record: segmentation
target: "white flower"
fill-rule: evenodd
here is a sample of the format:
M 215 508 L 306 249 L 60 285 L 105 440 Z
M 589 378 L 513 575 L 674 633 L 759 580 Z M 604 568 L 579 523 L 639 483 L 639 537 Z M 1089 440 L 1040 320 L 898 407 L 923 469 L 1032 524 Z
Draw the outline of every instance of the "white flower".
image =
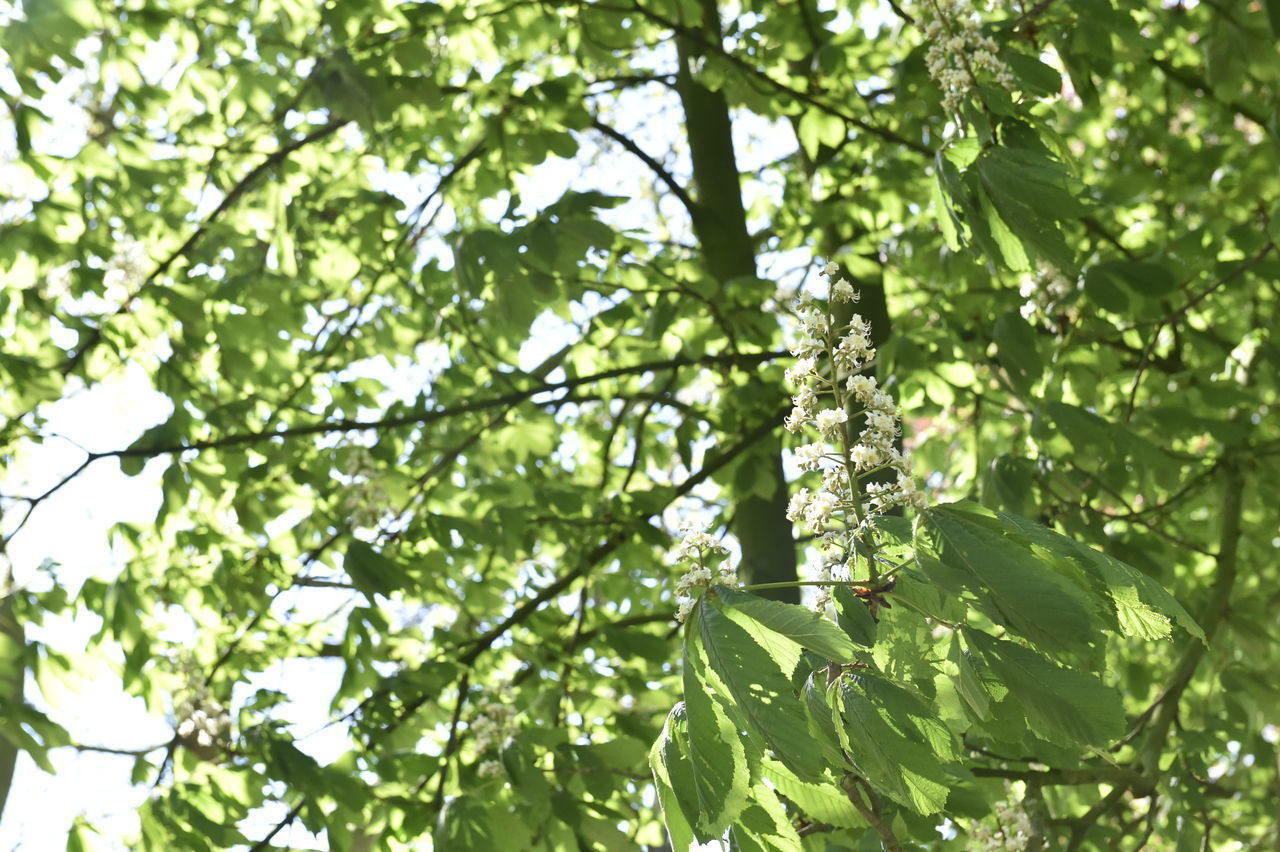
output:
M 877 390 L 877 385 L 876 380 L 872 377 L 859 374 L 850 375 L 846 382 L 846 390 L 854 395 L 861 402 L 866 403 Z
M 727 548 L 716 539 L 706 532 L 705 528 L 687 520 L 681 527 L 684 534 L 674 553 L 676 561 L 697 561 L 701 562 L 705 555 L 712 553 L 728 553 Z
M 801 357 L 791 367 L 786 370 L 785 377 L 788 382 L 794 384 L 799 384 L 804 380 L 810 377 L 816 371 L 816 361 L 811 357 Z
M 784 419 L 784 427 L 793 434 L 799 432 L 804 426 L 808 419 L 806 412 L 799 407 L 795 407 Z
M 838 499 L 835 494 L 823 491 L 815 495 L 809 502 L 805 512 L 805 522 L 816 534 L 824 531 L 825 527 L 838 503 Z
M 824 267 L 822 271 L 822 275 L 829 277 L 836 275 L 839 271 L 838 265 L 829 261 Z
M 797 521 L 802 517 L 806 510 L 811 497 L 809 490 L 806 488 L 802 488 L 790 498 L 786 514 L 787 519 L 793 523 Z
M 851 459 L 858 470 L 863 471 L 870 470 L 882 464 L 885 455 L 883 449 L 860 443 L 851 449 Z
M 684 624 L 688 616 L 691 612 L 695 602 L 691 599 L 684 599 L 679 603 L 675 618 L 677 622 Z
M 817 427 L 824 437 L 830 440 L 835 440 L 839 437 L 842 425 L 847 422 L 848 418 L 847 412 L 843 409 L 826 409 L 818 412 L 815 419 Z
M 822 461 L 827 452 L 827 447 L 819 442 L 798 447 L 794 451 L 796 461 L 802 470 L 810 471 L 819 469 Z
M 499 761 L 495 760 L 486 760 L 479 764 L 477 772 L 480 778 L 502 778 L 506 776 L 505 769 Z
M 846 279 L 841 278 L 831 285 L 831 300 L 838 302 L 858 302 L 859 294 Z

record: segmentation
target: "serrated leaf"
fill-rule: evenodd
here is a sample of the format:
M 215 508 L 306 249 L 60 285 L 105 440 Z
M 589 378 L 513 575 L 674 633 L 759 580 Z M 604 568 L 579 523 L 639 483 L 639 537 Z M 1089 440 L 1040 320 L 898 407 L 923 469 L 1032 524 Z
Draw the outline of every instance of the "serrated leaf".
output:
M 767 599 L 725 586 L 717 585 L 714 590 L 720 601 L 761 624 L 765 627 L 830 660 L 838 662 L 850 662 L 854 657 L 857 648 L 836 624 L 803 606 Z
M 867 823 L 852 805 L 847 795 L 834 781 L 826 780 L 820 782 L 806 781 L 799 778 L 779 762 L 766 759 L 763 765 L 764 773 L 779 793 L 795 805 L 812 821 L 842 828 L 856 828 L 865 827 Z
M 1169 634 L 1168 619 L 1172 618 L 1189 633 L 1203 640 L 1205 635 L 1197 622 L 1161 584 L 1136 568 L 1091 547 L 1026 519 L 1007 513 L 996 513 L 1003 522 L 1039 546 L 1072 560 L 1100 580 L 1115 609 L 1121 630 L 1150 639 L 1163 638 Z
M 1032 151 L 1016 148 L 994 147 L 986 150 L 977 162 L 980 178 L 998 207 L 1010 203 L 1033 211 L 1040 216 L 1058 221 L 1078 217 L 1084 210 L 1068 188 L 1068 174 L 1065 167 Z
M 873 787 L 903 805 L 921 814 L 937 813 L 945 807 L 948 790 L 948 779 L 936 755 L 926 746 L 905 736 L 890 721 L 886 709 L 872 701 L 861 689 L 860 678 L 850 678 L 841 683 L 841 702 L 851 755 L 864 776 Z
M 687 718 L 685 704 L 681 701 L 669 713 L 659 737 L 652 747 L 649 757 L 662 814 L 673 848 L 692 848 L 694 837 L 692 822 L 697 819 L 698 810 L 692 768 L 687 753 Z
M 686 815 L 704 838 L 722 835 L 746 805 L 750 781 L 744 746 L 734 723 L 708 691 L 706 665 L 697 630 L 704 618 L 704 605 L 701 600 L 691 615 L 685 638 L 683 685 L 688 738 L 686 744 L 690 759 L 698 808 L 696 813 Z
M 974 503 L 959 503 L 932 507 L 923 512 L 917 533 L 917 556 L 930 579 L 957 595 L 966 590 L 977 598 L 976 606 L 992 619 L 1047 649 L 1086 652 L 1096 641 L 1097 623 L 1090 600 L 1082 590 L 989 526 L 996 515 Z
M 978 719 L 989 718 L 991 698 L 962 648 L 957 634 L 953 636 L 948 658 L 956 667 L 957 673 L 951 677 L 957 693 Z
M 1030 261 L 1022 242 L 1014 233 L 994 204 L 983 191 L 978 193 L 982 216 L 989 234 L 1006 266 L 1013 271 L 1022 272 L 1029 271 L 1031 267 Z
M 1120 695 L 1088 673 L 1059 666 L 1036 652 L 1010 641 L 993 638 L 975 630 L 964 628 L 963 635 L 968 646 L 986 668 L 1009 688 L 1009 697 L 1023 708 L 1030 728 L 1040 737 L 1058 745 L 1104 747 L 1123 733 L 1125 721 Z
M 993 327 L 992 338 L 997 348 L 997 357 L 1016 389 L 1024 395 L 1030 393 L 1033 384 L 1039 379 L 1044 367 L 1038 350 L 1035 331 L 1019 313 L 1011 311 L 998 318 Z
M 363 541 L 355 540 L 348 546 L 343 566 L 356 588 L 367 594 L 389 595 L 393 591 L 404 587 L 407 573 L 400 565 L 380 553 Z
M 804 708 L 794 693 L 787 673 L 746 631 L 705 597 L 697 605 L 699 634 L 712 670 L 728 691 L 737 709 L 754 733 L 763 739 L 780 759 L 800 775 L 807 776 L 820 773 L 825 765 L 819 745 L 809 736 Z
M 828 699 L 825 688 L 826 672 L 812 672 L 806 680 L 804 688 L 804 705 L 809 724 L 811 736 L 821 745 L 829 767 L 843 767 L 846 762 L 841 749 L 841 740 L 837 732 L 835 711 Z
M 494 836 L 492 815 L 479 796 L 463 795 L 446 802 L 440 813 L 433 839 L 436 848 L 467 850 L 471 852 L 485 852 L 504 848 L 499 838 Z
M 959 251 L 962 247 L 960 236 L 960 222 L 947 199 L 940 173 L 932 185 L 933 201 L 937 220 L 948 248 L 952 251 Z
M 1024 90 L 1032 95 L 1045 96 L 1057 95 L 1060 91 L 1062 84 L 1061 76 L 1057 70 L 1034 57 L 1011 50 L 1002 54 L 1002 58 L 1016 77 L 1023 85 Z
M 837 613 L 837 622 L 852 641 L 867 647 L 875 646 L 877 624 L 867 605 L 846 586 L 838 586 L 833 589 L 833 597 Z
M 800 852 L 803 848 L 801 840 L 776 794 L 769 786 L 759 783 L 750 791 L 752 800 L 730 832 L 731 843 L 739 849 L 758 852 Z

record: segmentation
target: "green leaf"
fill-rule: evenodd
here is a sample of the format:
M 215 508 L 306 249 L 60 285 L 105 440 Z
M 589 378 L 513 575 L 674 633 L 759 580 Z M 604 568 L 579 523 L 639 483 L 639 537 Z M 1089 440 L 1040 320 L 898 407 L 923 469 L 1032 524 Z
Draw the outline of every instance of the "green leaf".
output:
M 917 532 L 917 559 L 931 579 L 956 595 L 966 591 L 976 597 L 975 605 L 989 617 L 1046 649 L 1085 652 L 1098 641 L 1096 633 L 1099 625 L 1093 614 L 1093 605 L 1083 591 L 1001 534 L 995 514 L 977 504 L 967 502 L 931 507 L 923 512 Z
M 1280 0 L 1263 0 L 1263 5 L 1273 37 L 1280 39 Z
M 1099 581 L 1101 589 L 1114 606 L 1122 635 L 1135 635 L 1141 638 L 1154 639 L 1166 637 L 1170 632 L 1168 619 L 1172 618 L 1190 634 L 1203 640 L 1205 635 L 1198 623 L 1162 585 L 1136 568 L 1096 549 L 1042 526 L 1012 514 L 997 513 L 1002 521 L 1037 546 L 1071 560 Z
M 688 736 L 687 743 L 698 806 L 696 813 L 686 815 L 705 837 L 719 836 L 734 821 L 746 804 L 750 778 L 744 747 L 735 725 L 720 704 L 708 691 L 707 675 L 697 632 L 708 610 L 700 600 L 686 625 L 683 682 Z
M 495 821 L 489 809 L 480 797 L 464 794 L 446 802 L 440 814 L 434 836 L 435 848 L 465 850 L 469 852 L 489 852 L 507 848 L 502 839 L 494 834 Z
M 991 697 L 976 673 L 961 645 L 958 634 L 954 634 L 947 659 L 956 667 L 957 674 L 951 676 L 957 692 L 965 703 L 978 719 L 989 718 Z
M 1128 300 L 1118 288 L 1122 287 L 1140 297 L 1151 300 L 1157 300 L 1167 297 L 1177 289 L 1178 283 L 1172 273 L 1163 266 L 1152 262 L 1122 260 L 1099 263 L 1091 267 L 1086 274 L 1085 281 L 1086 290 L 1102 307 L 1118 312 L 1124 311 L 1128 305 Z
M 812 821 L 841 828 L 860 828 L 868 825 L 851 803 L 846 793 L 833 781 L 814 782 L 802 780 L 776 760 L 766 759 L 763 763 L 764 774 L 778 791 L 797 807 Z
M 992 338 L 996 345 L 998 358 L 1016 389 L 1025 395 L 1029 394 L 1034 384 L 1043 372 L 1043 365 L 1038 349 L 1035 331 L 1019 313 L 1012 311 L 1001 316 L 994 324 Z
M 1007 640 L 996 639 L 969 628 L 963 628 L 963 634 L 966 642 L 982 665 L 1009 687 L 1009 697 L 1023 709 L 1029 726 L 1040 737 L 1060 745 L 1106 747 L 1124 732 L 1125 719 L 1119 694 L 1087 673 L 1059 666 L 1036 652 Z
M 850 662 L 854 657 L 857 648 L 837 625 L 806 607 L 768 599 L 722 585 L 715 585 L 713 590 L 722 603 L 758 622 L 765 627 L 830 660 L 838 662 Z
M 937 220 L 947 245 L 953 251 L 959 251 L 962 246 L 960 238 L 960 221 L 947 198 L 941 174 L 938 173 L 932 187 L 932 198 Z
M 1011 50 L 1002 53 L 1001 58 L 1008 66 L 1014 75 L 1023 85 L 1024 90 L 1030 94 L 1041 96 L 1055 96 L 1061 91 L 1062 79 L 1058 71 L 1036 58 L 1016 51 Z
M 1100 307 L 1114 313 L 1125 313 L 1129 307 L 1129 299 L 1125 292 L 1116 285 L 1116 280 L 1107 264 L 1099 264 L 1088 269 L 1085 274 L 1084 281 L 1085 293 Z
M 1051 220 L 1066 220 L 1083 214 L 1083 209 L 1068 187 L 1068 174 L 1065 167 L 1037 153 L 1023 149 L 995 147 L 987 149 L 977 161 L 978 172 L 984 186 L 999 206 L 1022 208 Z
M 821 670 L 810 674 L 805 680 L 803 700 L 811 734 L 823 750 L 828 767 L 843 767 L 846 763 L 841 747 L 841 740 L 836 726 L 837 722 L 834 709 L 827 696 L 826 679 L 829 671 Z
M 866 603 L 855 595 L 849 587 L 842 585 L 834 587 L 832 595 L 837 613 L 837 623 L 853 642 L 871 648 L 875 643 L 877 624 Z
M 914 738 L 903 734 L 903 720 L 894 719 L 883 704 L 872 700 L 864 691 L 864 677 L 852 677 L 842 681 L 840 689 L 841 707 L 846 723 L 846 746 L 864 777 L 878 790 L 903 805 L 921 814 L 940 812 L 945 806 L 948 790 L 948 779 L 935 753 Z
M 348 546 L 343 565 L 345 571 L 351 578 L 353 585 L 366 594 L 388 595 L 397 590 L 405 587 L 407 579 L 406 571 L 402 566 L 373 549 L 370 545 L 358 540 L 353 540 Z
M 985 151 L 976 165 L 981 182 L 999 216 L 987 218 L 998 241 L 1002 239 L 993 218 L 1000 219 L 1017 238 L 1059 269 L 1069 274 L 1076 268 L 1075 256 L 1054 222 L 1075 218 L 1083 214 L 1083 209 L 1068 187 L 1067 173 L 1064 167 L 1032 151 L 1009 148 L 993 148 Z M 1011 268 L 1024 270 L 1025 264 L 1015 265 L 1016 253 L 1011 254 L 1002 240 L 1001 247 Z
M 998 250 L 1000 257 L 1008 268 L 1016 272 L 1023 272 L 1031 270 L 1031 264 L 1022 242 L 1015 234 L 985 192 L 979 192 L 977 196 L 981 208 L 983 220 L 990 236 Z M 1018 210 L 1013 214 L 1018 216 Z
M 793 692 L 788 675 L 778 663 L 750 634 L 704 597 L 695 608 L 699 611 L 697 626 L 711 668 L 725 687 L 751 730 L 768 744 L 778 758 L 803 777 L 820 773 L 825 765 L 820 747 L 808 734 L 808 726 L 803 706 Z
M 686 705 L 680 702 L 671 711 L 658 738 L 650 751 L 649 758 L 664 822 L 674 848 L 684 849 L 693 847 L 694 835 L 691 823 L 696 820 L 699 812 L 696 800 L 695 783 L 691 763 L 685 755 L 687 743 L 687 728 Z M 677 736 L 686 740 L 683 744 L 677 741 Z
M 752 788 L 751 795 L 752 800 L 730 832 L 731 843 L 738 849 L 756 852 L 803 852 L 801 839 L 773 789 L 761 782 Z

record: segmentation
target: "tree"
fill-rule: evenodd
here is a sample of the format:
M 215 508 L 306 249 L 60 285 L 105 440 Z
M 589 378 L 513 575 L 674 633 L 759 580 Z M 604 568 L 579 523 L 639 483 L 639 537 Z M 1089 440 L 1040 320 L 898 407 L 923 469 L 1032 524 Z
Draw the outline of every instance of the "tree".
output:
M 340 849 L 623 849 L 728 837 L 740 849 L 1075 848 L 1229 849 L 1279 844 L 1277 757 L 1276 389 L 1279 6 L 1266 2 L 902 4 L 688 0 L 371 2 L 25 1 L 4 23 L 4 103 L 12 126 L 0 227 L 4 463 L 56 438 L 44 419 L 60 399 L 133 369 L 170 400 L 169 414 L 127 446 L 88 447 L 81 465 L 41 492 L 5 495 L 7 541 L 66 484 L 96 465 L 157 476 L 163 496 L 153 523 L 116 528 L 124 571 L 73 586 L 53 566 L 17 566 L 5 582 L 2 795 L 18 748 L 37 758 L 68 743 L 40 685 L 78 663 L 32 639 L 31 628 L 61 613 L 102 619 L 90 655 L 119 656 L 120 686 L 172 721 L 172 740 L 136 757 L 135 780 L 157 791 L 142 807 L 136 849 L 276 849 L 296 822 Z M 323 764 L 298 746 L 279 712 L 284 692 L 244 685 L 279 662 L 307 658 L 342 670 L 331 716 L 350 739 L 346 756 Z M 857 483 L 815 510 L 798 465 L 851 470 Z M 692 516 L 711 525 L 684 548 L 694 565 L 669 559 L 676 523 Z M 741 587 L 716 581 L 711 550 L 729 547 Z M 837 394 L 790 417 L 788 397 L 808 387 Z M 825 297 L 841 276 L 862 295 L 856 306 Z M 849 452 L 880 428 L 874 460 L 860 467 Z M 910 494 L 905 452 L 925 484 L 927 509 Z M 274 828 L 250 831 L 246 816 L 276 804 Z M 830 351 L 853 322 L 858 354 Z M 832 618 L 804 606 L 826 590 Z

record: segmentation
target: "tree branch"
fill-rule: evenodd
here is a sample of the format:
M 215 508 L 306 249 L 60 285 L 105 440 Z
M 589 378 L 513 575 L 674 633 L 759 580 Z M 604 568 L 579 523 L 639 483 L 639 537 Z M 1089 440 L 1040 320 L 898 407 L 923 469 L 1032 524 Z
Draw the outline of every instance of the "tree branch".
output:
M 646 152 L 633 140 L 614 128 L 593 117 L 591 126 L 615 141 L 647 166 L 667 187 L 679 200 L 691 217 L 696 217 L 701 214 L 699 206 L 663 165 Z

